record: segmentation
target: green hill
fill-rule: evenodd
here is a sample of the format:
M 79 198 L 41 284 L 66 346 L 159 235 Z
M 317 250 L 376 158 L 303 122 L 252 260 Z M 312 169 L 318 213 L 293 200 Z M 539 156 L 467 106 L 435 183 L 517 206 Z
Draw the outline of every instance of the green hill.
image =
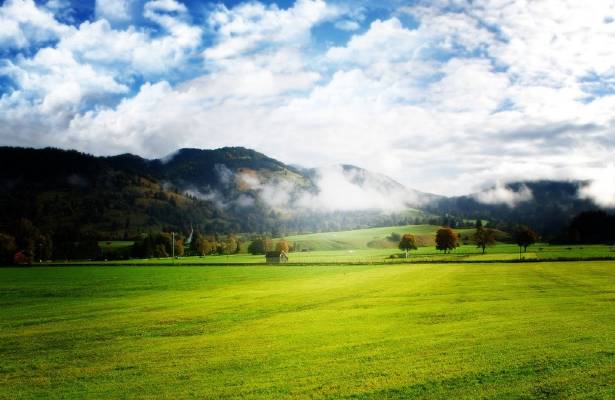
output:
M 14 229 L 22 218 L 29 220 L 42 232 L 50 234 L 53 242 L 80 241 L 82 236 L 109 239 L 133 238 L 142 233 L 164 230 L 187 234 L 191 228 L 204 233 L 254 232 L 265 233 L 339 230 L 428 220 L 438 216 L 412 209 L 391 214 L 379 210 L 331 211 L 294 206 L 294 201 L 303 195 L 316 193 L 315 172 L 302 170 L 285 164 L 252 150 L 236 147 L 212 150 L 182 149 L 167 158 L 150 160 L 128 154 L 112 157 L 98 157 L 73 151 L 54 149 L 32 149 L 0 147 L 0 231 L 15 234 Z M 393 185 L 392 180 L 355 168 L 353 177 L 362 179 L 358 184 L 384 185 L 383 191 Z M 70 239 L 59 234 L 71 232 Z
M 394 233 L 402 235 L 408 232 L 416 236 L 418 246 L 433 246 L 435 233 L 441 227 L 436 225 L 404 225 L 363 229 L 335 232 L 330 232 L 287 236 L 286 240 L 293 244 L 300 250 L 344 250 L 378 248 L 396 248 L 398 244 L 397 241 L 388 240 L 387 237 Z M 460 229 L 456 231 L 462 235 L 462 239 L 472 233 L 474 229 Z

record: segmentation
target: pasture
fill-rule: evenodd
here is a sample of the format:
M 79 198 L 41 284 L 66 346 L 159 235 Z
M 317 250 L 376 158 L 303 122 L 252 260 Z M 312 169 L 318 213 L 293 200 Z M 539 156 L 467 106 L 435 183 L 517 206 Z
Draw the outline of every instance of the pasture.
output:
M 615 398 L 615 261 L 551 262 L 511 264 L 416 264 L 333 266 L 83 267 L 0 268 L 0 398 L 219 398 L 223 399 L 278 398 L 339 398 L 352 399 L 409 398 L 439 399 L 512 398 Z
M 526 261 L 587 260 L 598 260 L 615 259 L 615 246 L 601 245 L 591 245 L 577 246 L 538 244 L 529 247 L 527 252 L 519 254 L 519 247 L 515 245 L 499 243 L 484 253 L 473 245 L 463 245 L 448 254 L 436 250 L 434 246 L 423 246 L 411 252 L 406 260 L 397 248 L 379 249 L 362 248 L 343 250 L 321 250 L 301 252 L 290 252 L 289 257 L 289 264 L 305 265 L 310 264 L 318 265 L 345 264 L 388 264 L 411 263 L 466 262 L 476 263 L 485 262 L 514 262 L 519 260 Z M 265 264 L 265 259 L 263 255 L 254 255 L 241 253 L 229 255 L 211 255 L 199 257 L 193 257 L 138 259 L 115 260 L 110 262 L 81 260 L 75 261 L 58 261 L 48 264 L 57 265 L 73 264 L 86 265 L 161 265 L 172 266 L 188 265 Z
M 397 247 L 397 242 L 393 242 L 387 241 L 387 237 L 393 233 L 403 234 L 406 233 L 412 233 L 416 238 L 418 246 L 429 246 L 433 247 L 435 243 L 434 238 L 437 230 L 442 227 L 435 225 L 405 225 L 403 226 L 379 227 L 336 232 L 326 232 L 288 236 L 286 239 L 289 243 L 298 245 L 304 249 L 320 251 L 347 250 L 370 249 L 393 249 Z M 463 236 L 471 235 L 475 230 L 466 228 L 455 230 Z
M 476 231 L 472 228 L 456 229 L 462 238 L 462 245 L 449 254 L 445 254 L 435 249 L 434 236 L 440 226 L 432 225 L 406 225 L 352 230 L 348 231 L 315 233 L 289 236 L 285 238 L 291 245 L 296 246 L 299 251 L 292 252 L 289 256 L 289 264 L 338 264 L 438 262 L 508 262 L 521 259 L 525 261 L 615 259 L 615 245 L 550 245 L 546 243 L 539 243 L 529 247 L 527 252 L 519 254 L 519 246 L 498 242 L 496 246 L 488 248 L 486 254 L 470 242 L 469 238 Z M 248 243 L 244 241 L 244 252 L 239 254 L 225 255 L 211 255 L 200 257 L 181 257 L 177 259 L 166 258 L 114 260 L 110 264 L 119 265 L 142 265 L 259 264 L 265 263 L 264 256 L 245 253 Z M 412 233 L 416 237 L 419 248 L 411 252 L 408 259 L 401 258 L 401 251 L 397 249 L 397 242 L 386 239 L 393 233 Z M 133 242 L 123 241 L 99 242 L 100 248 L 107 252 L 112 249 L 129 250 Z M 77 264 L 100 265 L 109 265 L 110 262 L 79 260 Z M 60 260 L 54 264 L 64 265 L 71 262 Z

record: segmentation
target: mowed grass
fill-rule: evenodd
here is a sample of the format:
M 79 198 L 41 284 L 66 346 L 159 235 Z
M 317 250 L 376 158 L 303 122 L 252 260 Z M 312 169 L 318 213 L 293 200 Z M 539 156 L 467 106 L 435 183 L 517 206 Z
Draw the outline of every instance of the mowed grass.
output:
M 349 399 L 416 398 L 432 399 L 519 398 L 615 398 L 615 261 L 505 264 L 414 264 L 343 266 L 139 267 L 102 267 L 0 268 L 0 398 L 237 398 L 345 398 Z

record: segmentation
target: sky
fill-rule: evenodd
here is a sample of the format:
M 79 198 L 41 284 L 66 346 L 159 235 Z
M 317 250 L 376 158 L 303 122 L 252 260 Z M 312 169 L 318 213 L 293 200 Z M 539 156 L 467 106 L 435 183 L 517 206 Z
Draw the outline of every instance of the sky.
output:
M 596 0 L 588 2 L 557 0 L 526 1 L 478 0 L 387 1 L 349 0 L 222 1 L 134 0 L 66 1 L 5 0 L 0 7 L 0 145 L 69 148 L 103 156 L 130 152 L 147 158 L 162 157 L 182 147 L 213 148 L 236 145 L 251 148 L 287 163 L 317 168 L 340 163 L 352 164 L 387 175 L 412 188 L 445 195 L 466 194 L 490 185 L 516 180 L 555 179 L 590 179 L 593 183 L 586 195 L 608 205 L 615 202 L 615 2 Z

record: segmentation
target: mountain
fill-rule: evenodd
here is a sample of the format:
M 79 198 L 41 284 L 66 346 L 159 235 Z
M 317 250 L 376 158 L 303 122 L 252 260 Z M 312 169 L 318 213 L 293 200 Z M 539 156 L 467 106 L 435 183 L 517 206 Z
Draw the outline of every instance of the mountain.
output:
M 113 238 L 132 237 L 140 233 L 165 229 L 188 232 L 191 225 L 203 232 L 262 232 L 277 233 L 354 228 L 402 222 L 407 223 L 408 219 L 428 215 L 416 210 L 404 210 L 398 215 L 384 214 L 379 210 L 364 206 L 361 210 L 329 208 L 318 183 L 328 172 L 303 169 L 288 165 L 250 149 L 230 147 L 213 150 L 182 149 L 162 159 L 151 160 L 129 154 L 107 157 L 98 157 L 77 152 L 50 148 L 36 149 L 0 147 L 0 231 L 11 231 L 22 217 L 31 221 L 38 229 L 78 241 L 80 236 Z M 352 166 L 344 166 L 342 180 L 354 190 L 364 190 L 367 194 L 379 193 L 385 189 L 404 191 L 403 185 Z
M 532 227 L 546 237 L 552 237 L 558 235 L 570 222 L 574 216 L 584 211 L 600 209 L 597 205 L 588 199 L 582 198 L 579 191 L 589 182 L 583 181 L 560 181 L 540 180 L 538 181 L 512 182 L 504 185 L 492 186 L 482 191 L 468 195 L 447 198 L 443 197 L 426 205 L 425 209 L 435 214 L 455 216 L 461 218 L 480 218 L 491 221 L 495 225 L 505 230 L 509 230 L 516 224 L 526 224 Z
M 78 242 L 80 237 L 129 238 L 150 231 L 171 230 L 188 233 L 192 227 L 204 233 L 250 232 L 283 235 L 288 233 L 327 231 L 418 223 L 448 224 L 454 227 L 470 224 L 477 218 L 489 220 L 491 225 L 507 230 L 520 223 L 529 225 L 548 237 L 556 236 L 580 212 L 599 208 L 578 193 L 588 182 L 533 181 L 498 185 L 470 195 L 447 198 L 407 188 L 389 177 L 350 165 L 336 165 L 312 169 L 288 165 L 256 151 L 240 147 L 227 147 L 213 150 L 181 149 L 162 159 L 147 159 L 130 154 L 107 157 L 99 157 L 68 150 L 0 147 L 0 232 L 14 230 L 21 218 L 29 220 L 40 230 L 51 233 L 57 240 Z
M 81 236 L 122 237 L 148 230 L 160 230 L 168 226 L 179 227 L 191 220 L 203 221 L 208 230 L 224 230 L 236 228 L 232 226 L 233 220 L 225 212 L 207 201 L 195 199 L 169 187 L 158 176 L 157 163 L 121 156 L 117 164 L 114 159 L 93 156 L 72 151 L 53 149 L 38 149 L 0 148 L 0 231 L 11 231 L 22 217 L 30 220 L 41 230 L 77 241 Z M 125 162 L 135 164 L 130 168 L 126 167 Z

